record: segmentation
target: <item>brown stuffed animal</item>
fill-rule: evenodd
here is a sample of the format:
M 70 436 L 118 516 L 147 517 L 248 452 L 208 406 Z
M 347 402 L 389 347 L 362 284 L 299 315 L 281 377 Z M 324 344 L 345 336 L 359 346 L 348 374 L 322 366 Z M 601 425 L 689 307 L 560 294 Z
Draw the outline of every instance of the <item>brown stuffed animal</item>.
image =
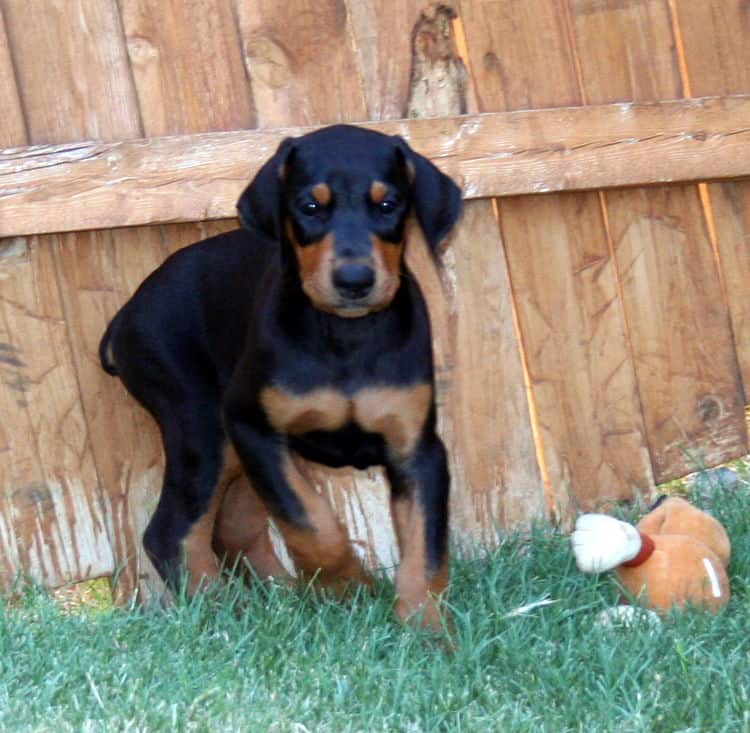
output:
M 726 568 L 729 562 L 731 547 L 726 531 L 717 520 L 678 497 L 662 497 L 635 527 L 612 517 L 600 514 L 586 514 L 579 517 L 571 538 L 574 555 L 579 569 L 587 573 L 597 573 L 615 568 L 618 580 L 630 596 L 641 599 L 648 608 L 661 612 L 690 603 L 715 611 L 727 603 L 730 594 Z

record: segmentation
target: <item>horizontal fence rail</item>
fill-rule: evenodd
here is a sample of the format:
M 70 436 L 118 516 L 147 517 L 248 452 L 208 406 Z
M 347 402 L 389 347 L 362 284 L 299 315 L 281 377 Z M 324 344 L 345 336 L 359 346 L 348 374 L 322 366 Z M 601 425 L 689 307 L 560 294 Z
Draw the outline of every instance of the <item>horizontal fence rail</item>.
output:
M 471 115 L 449 118 L 401 120 L 367 124 L 369 128 L 405 137 L 415 149 L 429 157 L 462 185 L 466 199 L 750 176 L 750 94 L 675 101 L 612 104 Z M 240 190 L 285 136 L 302 134 L 315 128 L 296 128 L 238 131 L 151 138 L 114 142 L 89 142 L 10 148 L 0 151 L 0 237 L 233 217 Z

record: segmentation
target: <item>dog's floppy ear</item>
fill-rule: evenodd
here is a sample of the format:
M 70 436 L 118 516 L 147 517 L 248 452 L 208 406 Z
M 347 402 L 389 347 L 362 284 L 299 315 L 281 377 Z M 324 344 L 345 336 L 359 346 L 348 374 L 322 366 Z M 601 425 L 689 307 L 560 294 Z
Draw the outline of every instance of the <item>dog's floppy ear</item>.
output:
M 276 152 L 260 169 L 241 195 L 237 203 L 238 218 L 246 229 L 260 231 L 272 239 L 279 239 L 281 232 L 280 212 L 281 190 L 290 156 L 294 148 L 294 138 L 286 138 L 280 144 Z
M 461 213 L 461 191 L 451 178 L 444 174 L 426 158 L 412 150 L 400 136 L 394 136 L 398 148 L 403 155 L 407 173 L 412 185 L 413 208 L 421 228 L 432 251 L 433 252 L 456 223 Z

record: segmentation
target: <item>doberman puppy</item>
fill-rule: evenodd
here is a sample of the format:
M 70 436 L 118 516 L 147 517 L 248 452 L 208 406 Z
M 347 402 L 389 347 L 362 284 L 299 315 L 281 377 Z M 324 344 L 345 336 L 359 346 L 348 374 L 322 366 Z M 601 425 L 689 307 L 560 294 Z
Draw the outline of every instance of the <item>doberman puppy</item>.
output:
M 149 410 L 160 427 L 166 458 L 162 493 L 143 540 L 147 553 L 164 579 L 173 583 L 187 569 L 193 590 L 202 576 L 214 577 L 219 569 L 210 552 L 221 495 L 222 475 L 237 457 L 252 487 L 277 523 L 298 570 L 333 588 L 345 580 L 367 581 L 328 502 L 303 478 L 295 463 L 295 454 L 332 467 L 384 465 L 391 487 L 391 508 L 402 557 L 396 579 L 397 614 L 404 618 L 422 607 L 424 625 L 440 625 L 435 599 L 447 585 L 447 530 L 449 479 L 445 451 L 436 431 L 430 325 L 420 288 L 403 263 L 408 218 L 412 212 L 433 251 L 457 221 L 461 206 L 460 189 L 399 137 L 339 124 L 297 138 L 286 138 L 242 194 L 237 207 L 243 228 L 193 244 L 172 255 L 146 279 L 111 322 L 101 341 L 100 354 L 105 371 L 118 375 L 133 397 Z

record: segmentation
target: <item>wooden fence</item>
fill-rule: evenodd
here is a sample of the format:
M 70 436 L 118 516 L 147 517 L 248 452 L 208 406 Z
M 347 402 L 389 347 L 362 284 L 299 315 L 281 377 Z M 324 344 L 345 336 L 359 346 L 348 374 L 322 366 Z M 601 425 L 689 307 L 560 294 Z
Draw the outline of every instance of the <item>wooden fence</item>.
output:
M 357 121 L 399 133 L 462 182 L 467 199 L 463 221 L 445 248 L 439 270 L 417 245 L 407 255 L 428 296 L 435 334 L 440 428 L 449 450 L 453 477 L 452 527 L 456 537 L 492 541 L 496 531 L 546 516 L 565 522 L 578 508 L 650 494 L 656 484 L 748 453 L 742 382 L 750 383 L 750 183 L 730 179 L 750 175 L 750 19 L 746 0 L 472 0 L 429 6 L 424 0 L 0 0 L 0 228 L 0 542 L 0 581 L 7 584 L 20 569 L 51 586 L 119 572 L 121 593 L 128 594 L 151 572 L 140 553 L 140 536 L 158 495 L 162 459 L 158 435 L 149 417 L 98 366 L 96 347 L 107 320 L 168 253 L 197 239 L 234 227 L 233 202 L 241 188 L 285 132 L 281 128 Z M 368 562 L 387 565 L 393 561 L 392 533 L 381 471 L 326 470 L 310 465 L 308 475 L 330 496 Z

